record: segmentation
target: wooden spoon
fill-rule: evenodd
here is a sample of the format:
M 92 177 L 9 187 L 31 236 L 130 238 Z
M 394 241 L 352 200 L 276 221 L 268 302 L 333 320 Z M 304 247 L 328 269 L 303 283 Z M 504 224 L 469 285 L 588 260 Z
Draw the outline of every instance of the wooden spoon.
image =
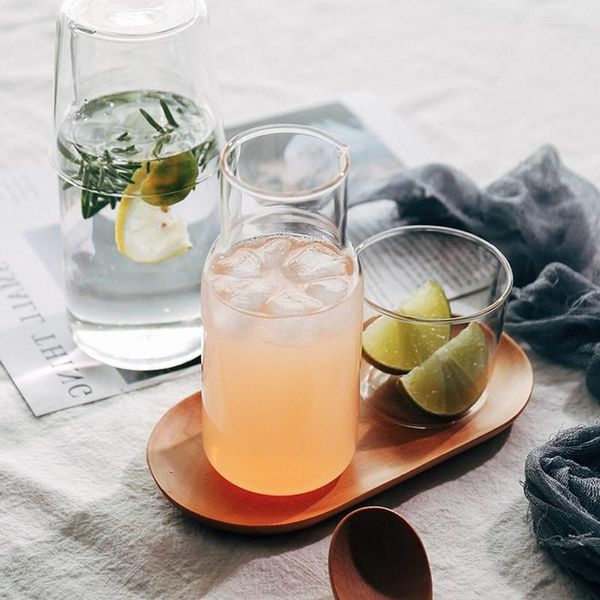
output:
M 336 527 L 331 540 L 329 552 L 329 572 L 332 589 L 336 600 L 380 600 L 387 599 L 432 600 L 432 581 L 430 568 L 425 549 L 418 535 L 408 522 L 395 512 L 387 508 L 372 506 L 357 509 L 345 516 Z

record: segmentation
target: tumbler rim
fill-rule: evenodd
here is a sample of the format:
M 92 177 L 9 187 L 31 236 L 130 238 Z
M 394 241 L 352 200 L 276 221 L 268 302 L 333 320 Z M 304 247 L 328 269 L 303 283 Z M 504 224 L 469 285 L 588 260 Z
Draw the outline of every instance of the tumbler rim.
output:
M 369 237 L 357 246 L 356 253 L 360 262 L 361 255 L 371 246 L 381 241 L 394 236 L 415 233 L 435 233 L 462 238 L 483 247 L 490 252 L 499 263 L 506 275 L 506 283 L 502 292 L 496 300 L 480 310 L 469 314 L 444 318 L 436 318 L 416 317 L 403 314 L 385 307 L 370 299 L 365 291 L 365 303 L 379 314 L 404 322 L 427 324 L 467 324 L 473 321 L 478 320 L 502 309 L 510 296 L 513 286 L 513 274 L 510 264 L 502 252 L 495 246 L 489 242 L 471 233 L 453 228 L 443 226 L 425 225 L 406 225 L 388 229 Z M 362 264 L 362 270 L 366 279 L 368 270 Z

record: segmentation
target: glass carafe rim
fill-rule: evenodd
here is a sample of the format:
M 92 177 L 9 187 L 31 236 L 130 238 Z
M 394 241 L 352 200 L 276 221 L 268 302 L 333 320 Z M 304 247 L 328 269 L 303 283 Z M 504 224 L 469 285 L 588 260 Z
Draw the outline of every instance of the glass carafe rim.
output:
M 224 147 L 221 155 L 220 164 L 221 173 L 230 185 L 261 199 L 282 202 L 296 203 L 314 199 L 334 191 L 345 182 L 349 172 L 350 166 L 349 147 L 330 134 L 317 128 L 308 126 L 283 123 L 260 126 L 243 131 L 231 138 Z M 339 167 L 335 175 L 326 183 L 308 190 L 273 192 L 249 184 L 235 174 L 230 167 L 229 160 L 233 153 L 246 142 L 273 134 L 295 134 L 309 136 L 328 143 L 337 149 L 339 162 Z

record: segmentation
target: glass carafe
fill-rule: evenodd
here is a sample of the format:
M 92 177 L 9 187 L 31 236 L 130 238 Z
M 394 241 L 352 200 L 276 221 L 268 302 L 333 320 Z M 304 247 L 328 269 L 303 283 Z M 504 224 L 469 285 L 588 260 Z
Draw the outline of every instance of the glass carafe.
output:
M 335 479 L 349 465 L 356 447 L 363 306 L 363 284 L 358 261 L 346 234 L 346 180 L 349 168 L 348 148 L 322 131 L 300 126 L 278 125 L 246 131 L 229 141 L 222 155 L 221 233 L 210 254 L 203 273 L 202 306 L 204 325 L 203 376 L 203 445 L 209 461 L 222 476 L 239 487 L 262 494 L 291 495 L 318 489 Z
M 203 263 L 218 232 L 218 158 L 224 139 L 211 57 L 206 8 L 202 0 L 65 0 L 58 13 L 54 109 L 55 135 L 50 156 L 59 176 L 63 253 L 68 317 L 75 341 L 89 356 L 118 367 L 143 370 L 170 367 L 199 356 L 201 344 L 199 289 Z

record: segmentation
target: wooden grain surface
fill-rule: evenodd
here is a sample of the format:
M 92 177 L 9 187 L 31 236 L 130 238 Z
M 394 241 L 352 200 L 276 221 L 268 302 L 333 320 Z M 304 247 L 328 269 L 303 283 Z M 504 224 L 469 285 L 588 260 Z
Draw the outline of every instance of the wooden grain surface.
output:
M 296 496 L 280 497 L 264 496 L 242 490 L 224 480 L 210 465 L 203 451 L 201 434 L 201 393 L 193 394 L 170 409 L 160 420 L 151 434 L 147 447 L 147 461 L 154 480 L 165 496 L 176 506 L 203 521 L 218 528 L 249 534 L 279 533 L 307 527 L 368 498 L 492 437 L 508 427 L 527 405 L 533 386 L 533 372 L 527 356 L 511 338 L 503 334 L 497 353 L 495 369 L 489 384 L 487 400 L 474 415 L 446 428 L 428 431 L 405 428 L 387 419 L 367 404 L 362 402 L 357 450 L 351 464 L 338 479 L 316 491 Z

